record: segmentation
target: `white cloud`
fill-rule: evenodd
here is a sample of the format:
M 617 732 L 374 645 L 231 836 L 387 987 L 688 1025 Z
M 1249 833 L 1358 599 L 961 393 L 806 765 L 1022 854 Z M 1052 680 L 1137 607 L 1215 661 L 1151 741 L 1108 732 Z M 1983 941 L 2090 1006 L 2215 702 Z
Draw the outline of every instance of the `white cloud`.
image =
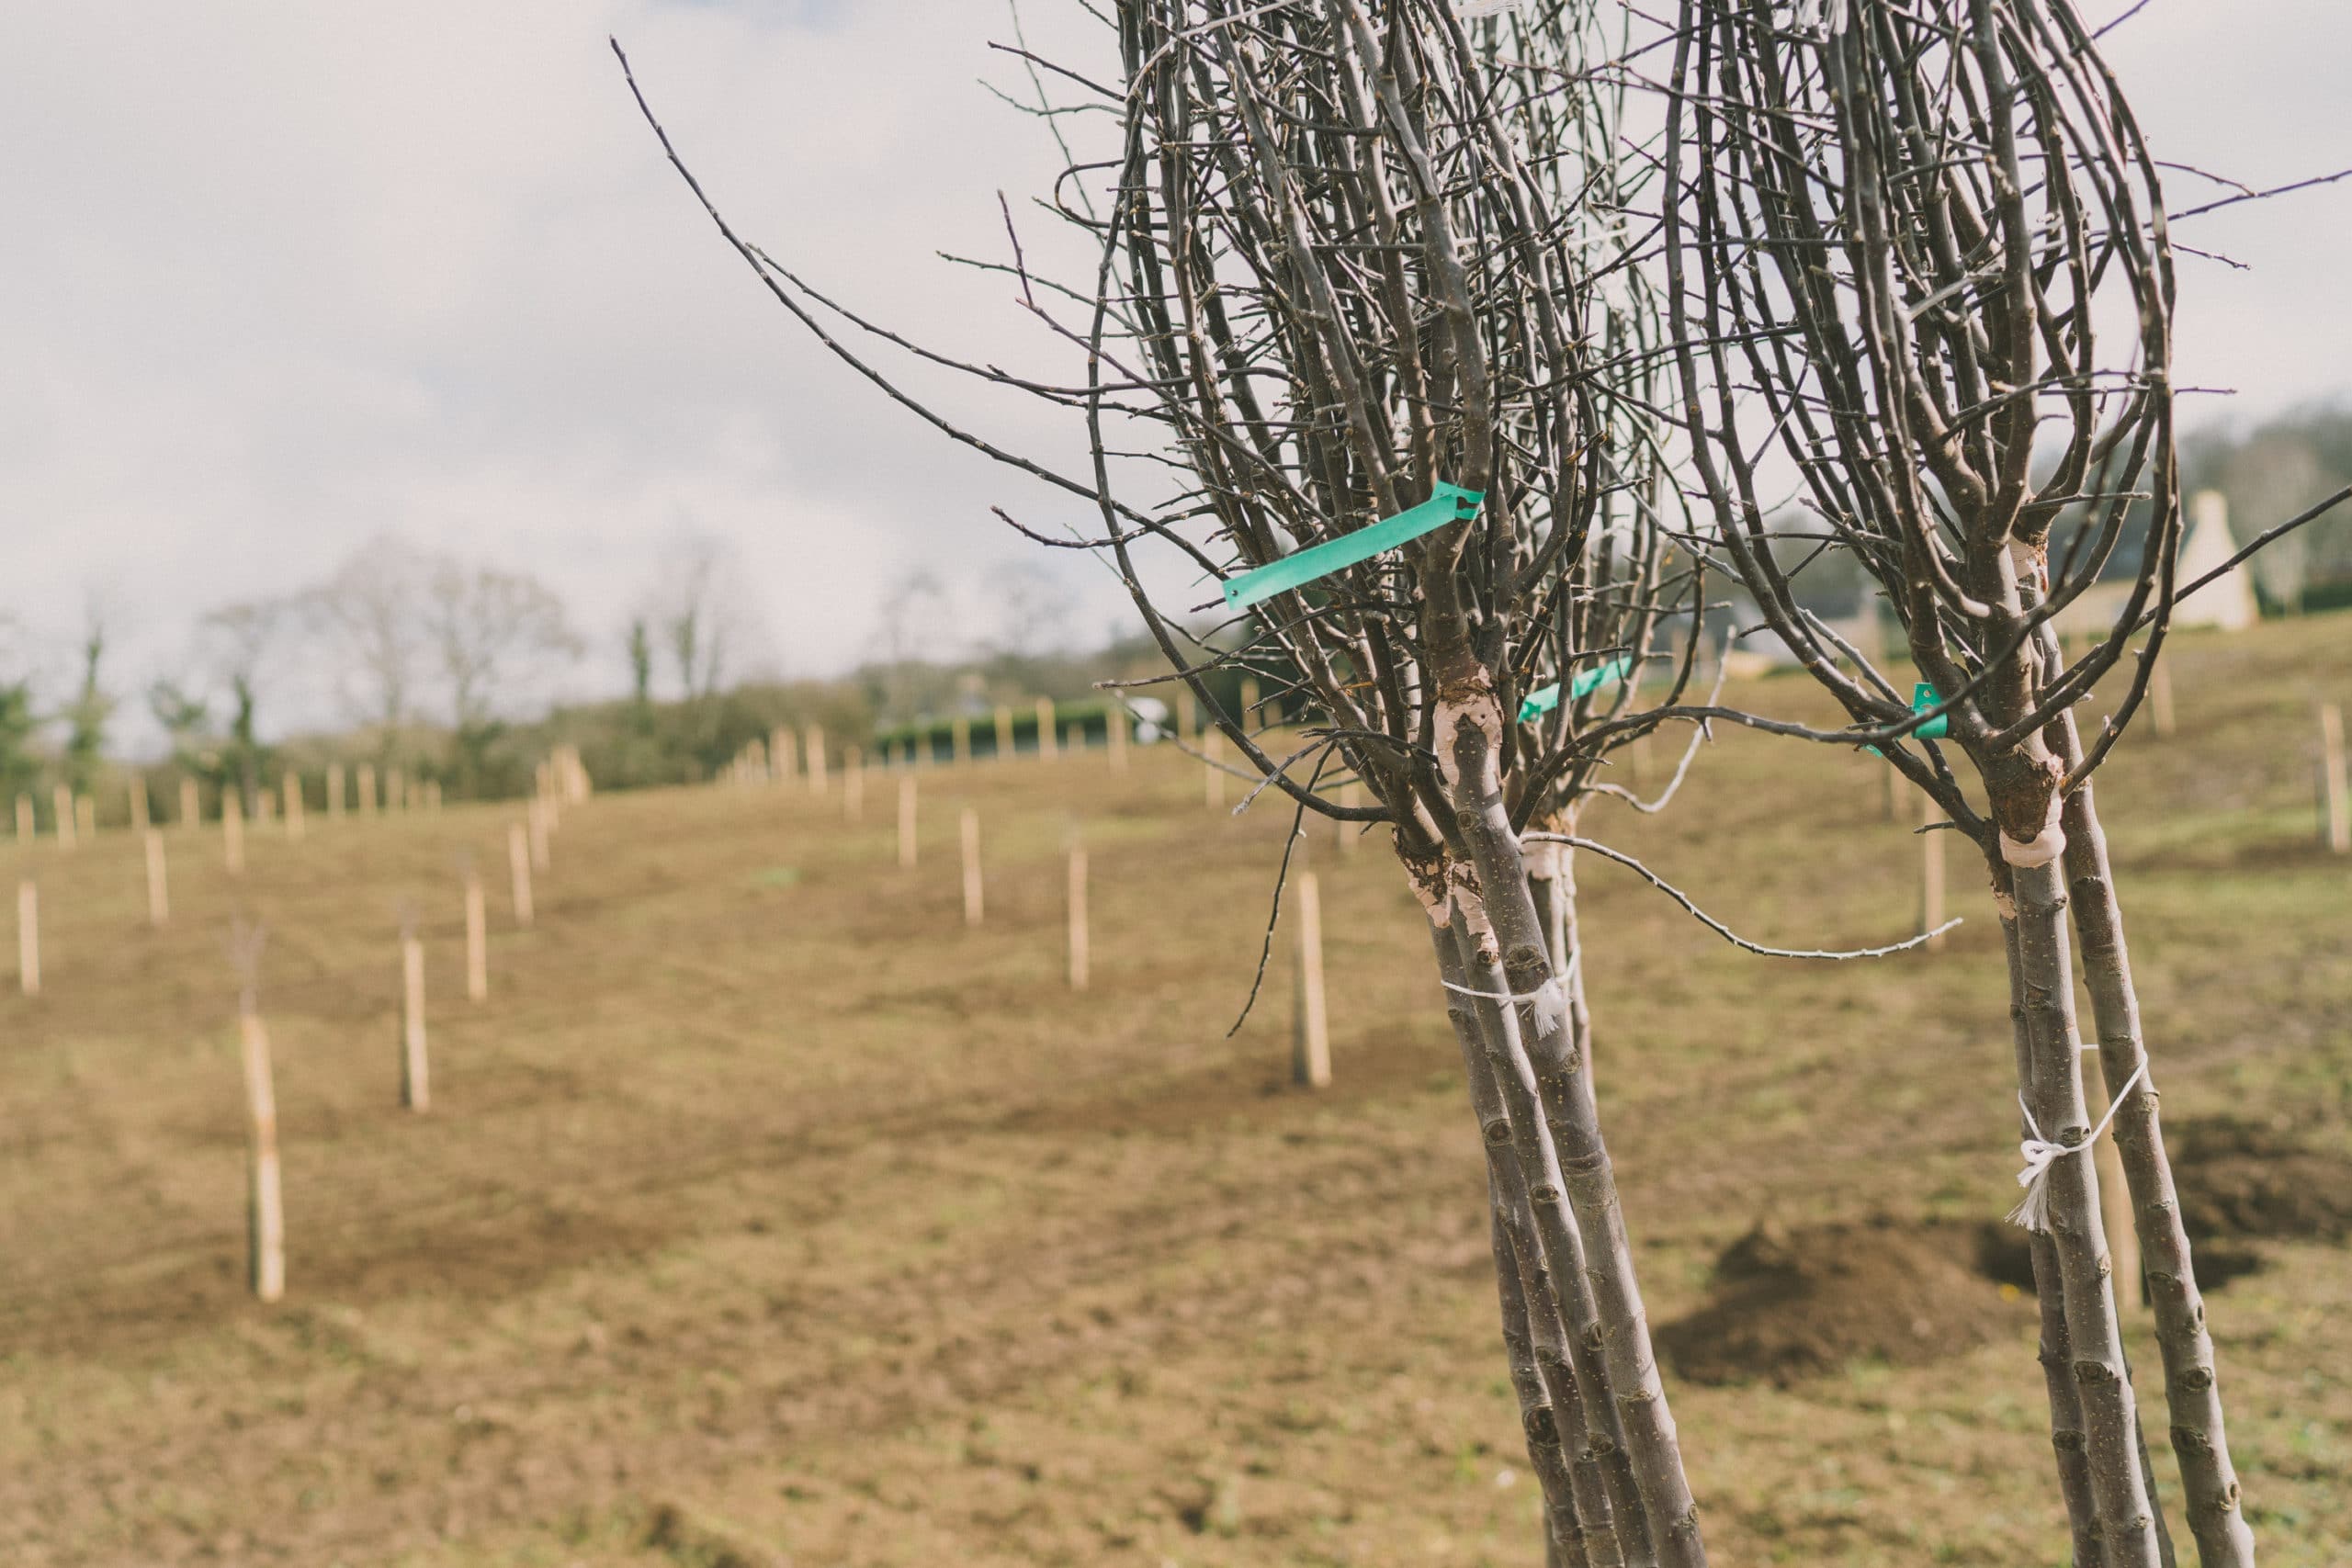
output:
M 1017 86 L 1018 64 L 984 46 L 1011 33 L 1001 6 L 978 0 L 679 6 L 640 0 L 424 0 L 325 6 L 237 0 L 175 6 L 85 0 L 17 10 L 0 65 L 0 522 L 10 546 L 0 604 L 62 645 L 93 587 L 114 606 L 138 681 L 173 657 L 202 608 L 313 581 L 368 536 L 386 529 L 546 575 L 598 633 L 609 631 L 682 526 L 732 537 L 789 668 L 832 670 L 866 652 L 886 587 L 917 565 L 975 582 L 1022 550 L 986 513 L 1002 502 L 1035 524 L 1085 510 L 936 438 L 818 349 L 718 242 L 640 125 L 604 40 L 617 32 L 682 150 L 739 226 L 859 304 L 970 356 L 1071 375 L 1072 355 L 1011 304 L 1012 285 L 937 262 L 934 250 L 1004 255 L 995 192 L 1033 193 L 1059 164 L 1038 124 L 998 106 L 975 79 Z M 2113 55 L 2164 154 L 2266 184 L 2352 163 L 2334 66 L 2352 44 L 2352 21 L 2333 0 L 2262 0 L 2223 8 L 2158 0 L 2113 39 Z M 2255 265 L 2252 275 L 2184 260 L 2181 371 L 2190 382 L 2239 387 L 2255 411 L 2342 388 L 2339 272 L 2352 251 L 2352 184 L 2194 222 L 2182 238 Z M 1052 411 L 920 372 L 909 378 L 1012 446 L 1075 457 L 1075 430 Z M 1032 40 L 1099 63 L 1108 43 L 1071 0 L 1027 0 Z M 1099 572 L 1063 558 L 1089 637 L 1116 615 L 1115 592 Z M 591 671 L 601 687 L 623 675 L 610 636 Z M 1023 240 L 1048 248 L 1048 222 L 1024 216 Z M 2177 175 L 2178 207 L 2202 184 Z

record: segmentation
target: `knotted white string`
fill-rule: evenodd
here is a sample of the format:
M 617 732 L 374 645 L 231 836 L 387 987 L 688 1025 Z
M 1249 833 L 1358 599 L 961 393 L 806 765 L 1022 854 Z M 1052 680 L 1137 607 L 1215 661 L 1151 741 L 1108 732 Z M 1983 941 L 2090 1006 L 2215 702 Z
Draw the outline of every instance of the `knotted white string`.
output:
M 2009 1222 L 2036 1234 L 2047 1234 L 2049 1207 L 2048 1177 L 2050 1168 L 2057 1158 L 2088 1150 L 2102 1134 L 2147 1070 L 2148 1059 L 2144 1055 L 2121 1090 L 2113 1097 L 2104 1116 L 2079 1145 L 2070 1145 L 2044 1141 L 2022 1091 L 2018 1100 L 2030 1135 L 2018 1145 L 2026 1164 L 2016 1179 L 2027 1194 L 2007 1217 Z
M 1482 990 L 1441 979 L 1442 986 L 1450 990 L 1467 997 L 1510 1002 L 1537 1002 L 1543 1000 L 1555 985 L 1561 987 L 1563 993 L 1580 965 L 1581 948 L 1572 953 L 1566 968 L 1560 976 L 1549 978 L 1537 990 L 1527 993 L 1496 992 Z

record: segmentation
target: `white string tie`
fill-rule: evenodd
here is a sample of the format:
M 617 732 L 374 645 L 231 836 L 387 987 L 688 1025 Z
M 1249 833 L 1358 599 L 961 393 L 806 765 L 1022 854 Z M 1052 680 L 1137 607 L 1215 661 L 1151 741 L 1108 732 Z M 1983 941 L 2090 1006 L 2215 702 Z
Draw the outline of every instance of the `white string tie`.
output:
M 2149 1059 L 2143 1055 L 2138 1067 L 2112 1100 L 2104 1116 L 2079 1145 L 2068 1145 L 2044 1140 L 2021 1091 L 2018 1098 L 2029 1134 L 2018 1146 L 2026 1167 L 2017 1175 L 2018 1183 L 2027 1190 L 2024 1199 L 2006 1216 L 2009 1222 L 2036 1234 L 2046 1234 L 2049 1228 L 2049 1170 L 2057 1158 L 2089 1150 L 2113 1120 L 2119 1109 L 2146 1073 Z

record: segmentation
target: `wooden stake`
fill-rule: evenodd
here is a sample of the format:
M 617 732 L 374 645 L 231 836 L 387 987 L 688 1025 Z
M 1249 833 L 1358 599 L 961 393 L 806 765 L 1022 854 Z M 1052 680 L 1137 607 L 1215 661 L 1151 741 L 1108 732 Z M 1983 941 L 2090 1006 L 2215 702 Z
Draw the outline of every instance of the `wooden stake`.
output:
M 86 794 L 74 798 L 74 812 L 77 832 L 82 840 L 94 840 L 96 835 L 96 827 L 94 799 Z
M 2137 1309 L 2146 1307 L 2145 1282 L 2132 1203 L 2116 1138 L 2102 1138 L 2093 1149 L 2103 1225 L 2108 1242 L 2113 1286 L 2119 1307 Z M 2097 1050 L 2080 1053 L 2086 1109 L 2102 1115 L 2110 1099 Z
M 1056 720 L 1054 705 L 1050 698 L 1040 697 L 1035 700 L 1035 720 L 1037 735 L 1037 754 L 1041 761 L 1053 759 L 1057 754 Z
M 37 886 L 32 880 L 20 880 L 18 899 L 19 973 L 21 992 L 28 997 L 38 996 L 40 990 L 40 972 L 39 926 L 39 902 Z
M 243 1010 L 239 1020 L 249 1122 L 249 1183 L 248 1199 L 249 1287 L 259 1300 L 268 1303 L 281 1299 L 285 1287 L 285 1235 L 270 1047 L 264 1021 L 255 1012 Z
M 239 794 L 233 786 L 223 790 L 220 815 L 223 840 L 224 861 L 227 870 L 232 874 L 242 874 L 244 868 L 243 808 Z
M 1259 682 L 1254 676 L 1243 676 L 1239 685 L 1240 714 L 1237 717 L 1246 732 L 1256 722 L 1261 695 Z
M 2322 704 L 2318 711 L 2321 737 L 2322 790 L 2327 847 L 2335 853 L 2352 853 L 2352 792 L 2347 792 L 2347 770 L 2342 711 L 2338 704 Z
M 912 870 L 917 864 L 917 785 L 915 778 L 910 773 L 899 778 L 898 807 L 898 863 L 901 869 Z
M 959 713 L 953 717 L 951 728 L 951 757 L 954 763 L 958 765 L 967 764 L 971 761 L 970 720 L 968 716 Z
M 788 783 L 796 776 L 795 751 L 791 731 L 780 725 L 771 731 L 769 742 L 769 757 L 773 775 L 777 783 Z
M 130 779 L 128 794 L 131 824 L 133 830 L 143 835 L 151 827 L 151 806 L 146 777 L 143 773 L 133 773 Z
M 843 816 L 846 823 L 854 824 L 862 823 L 865 769 L 862 750 L 857 746 L 852 745 L 844 749 L 842 765 L 843 785 Z
M 468 997 L 470 1001 L 480 1003 L 488 998 L 486 918 L 486 902 L 481 879 L 477 871 L 469 864 L 466 870 L 464 890 Z
M 1000 761 L 1011 761 L 1016 752 L 1012 709 L 1001 705 L 994 711 L 996 743 L 995 759 Z
M 300 774 L 289 768 L 282 775 L 281 795 L 286 831 L 289 840 L 300 841 L 305 835 L 304 805 Z
M 361 762 L 356 769 L 357 812 L 363 818 L 373 818 L 377 808 L 376 772 L 371 762 Z
M 1072 991 L 1083 991 L 1088 988 L 1090 953 L 1087 896 L 1088 867 L 1087 852 L 1082 842 L 1073 836 L 1069 849 L 1067 890 L 1068 908 L 1069 983 Z
M 1932 830 L 1922 833 L 1922 869 L 1921 931 L 1923 935 L 1944 924 L 1945 884 L 1944 834 Z M 1921 819 L 1923 826 L 1941 821 L 1932 798 L 1921 793 Z M 1945 936 L 1936 934 L 1926 943 L 1929 951 L 1940 951 L 1945 944 Z
M 34 840 L 37 832 L 33 802 L 29 794 L 20 793 L 17 797 L 15 817 L 17 840 L 20 845 L 29 845 Z
M 1363 835 L 1361 824 L 1342 819 L 1334 824 L 1340 851 L 1344 854 L 1352 855 L 1358 849 Z M 1343 808 L 1353 809 L 1361 807 L 1363 791 L 1359 782 L 1350 781 L 1342 785 L 1340 794 L 1340 803 Z
M 401 1105 L 418 1113 L 429 1110 L 430 1099 L 424 1009 L 424 970 L 423 943 L 413 932 L 404 932 L 401 942 L 403 984 L 401 1019 Z
M 984 911 L 982 876 L 979 846 L 979 824 L 977 811 L 969 807 L 962 810 L 960 822 L 965 924 L 975 928 L 981 924 Z
M 1106 711 L 1106 743 L 1112 771 L 1120 773 L 1126 772 L 1128 763 L 1129 717 L 1123 704 L 1114 701 Z
M 2169 660 L 2160 655 L 2152 672 L 2149 694 L 2154 734 L 2160 739 L 2169 738 L 2175 733 L 2176 718 L 2172 682 L 2169 672 Z
M 809 786 L 812 793 L 822 795 L 827 790 L 828 775 L 823 731 L 820 726 L 810 725 L 804 728 L 803 739 Z
M 325 775 L 326 782 L 325 788 L 328 816 L 331 822 L 340 821 L 344 814 L 345 802 L 345 777 L 344 765 L 338 761 L 328 764 Z
M 508 846 L 509 851 L 512 910 L 517 928 L 526 929 L 532 927 L 534 916 L 531 879 L 530 855 L 526 828 L 519 823 L 510 825 Z
M 169 921 L 169 903 L 164 843 L 162 833 L 151 828 L 143 832 L 149 920 L 152 926 L 161 928 Z
M 1884 819 L 1889 822 L 1899 821 L 1900 775 L 1893 765 L 1882 760 L 1878 763 L 1877 770 L 1882 786 L 1882 804 Z
M 198 827 L 201 822 L 201 796 L 198 783 L 193 777 L 185 777 L 181 780 L 179 793 L 179 824 L 185 827 Z
M 543 798 L 535 796 L 527 803 L 526 815 L 530 866 L 536 872 L 544 872 L 550 868 L 548 814 Z
M 1317 879 L 1313 872 L 1301 872 L 1298 876 L 1295 892 L 1297 900 L 1295 998 L 1294 1039 L 1294 1082 L 1302 1086 L 1321 1089 L 1331 1083 Z
M 70 788 L 62 784 L 54 786 L 52 796 L 53 824 L 59 850 L 69 851 L 75 847 L 76 841 L 74 801 Z
M 1226 773 L 1221 764 L 1223 747 L 1223 733 L 1212 726 L 1204 734 L 1202 740 L 1202 750 L 1204 757 L 1204 796 L 1205 805 L 1212 810 L 1222 809 L 1225 796 Z

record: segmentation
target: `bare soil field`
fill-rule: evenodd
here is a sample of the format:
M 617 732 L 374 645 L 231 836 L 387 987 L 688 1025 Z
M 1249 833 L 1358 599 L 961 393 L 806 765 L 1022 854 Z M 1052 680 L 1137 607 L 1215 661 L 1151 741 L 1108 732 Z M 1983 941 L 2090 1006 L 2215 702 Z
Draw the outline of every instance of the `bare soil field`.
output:
M 1499 1348 L 1479 1153 L 1419 919 L 1384 846 L 1306 828 L 1322 886 L 1336 1081 L 1320 1095 L 1290 1088 L 1287 930 L 1255 1012 L 1237 1033 L 1289 816 L 1269 795 L 1238 818 L 1204 807 L 1197 765 L 1159 747 L 1114 776 L 1102 753 L 922 773 L 922 862 L 896 865 L 893 780 L 869 774 L 862 825 L 797 788 L 721 787 L 599 798 L 565 815 L 527 932 L 504 911 L 506 807 L 249 829 L 245 875 L 225 874 L 217 829 L 170 831 L 174 921 L 146 927 L 139 845 L 126 834 L 9 855 L 42 887 L 45 993 L 0 998 L 0 1559 L 13 1564 L 586 1565 L 1531 1563 L 1537 1509 Z M 1587 856 L 1580 867 L 1601 1104 L 1711 1545 L 1719 1563 L 2055 1565 L 2065 1551 L 2028 1299 L 1998 1218 L 2016 1198 L 2015 1088 L 1998 931 L 1971 853 L 1953 843 L 1948 949 L 1839 965 L 1762 959 L 1729 948 L 1632 875 Z M 2273 1568 L 2341 1568 L 2352 1545 L 2352 866 L 2315 842 L 2312 702 L 2352 700 L 2352 615 L 2176 642 L 2178 735 L 2130 739 L 2099 781 L 2185 1198 L 2200 1252 L 2250 1518 Z M 1919 840 L 1883 814 L 1871 759 L 1724 730 L 1665 818 L 1603 804 L 1588 821 L 1751 938 L 1810 947 L 1880 943 L 1914 929 Z M 275 1043 L 288 1235 L 288 1295 L 269 1308 L 244 1294 L 244 1128 L 226 931 L 234 912 L 268 925 L 261 998 Z M 428 947 L 434 1105 L 398 1110 L 398 926 L 413 899 Z M 1063 846 L 1076 824 L 1092 862 L 1093 988 L 1062 984 Z M 458 865 L 473 855 L 492 892 L 492 998 L 464 1000 Z M 968 804 L 983 819 L 988 922 L 962 925 L 955 818 Z M 1826 718 L 1809 685 L 1771 680 L 1736 694 L 1750 708 Z M 2142 1314 L 2132 1348 L 2166 1488 L 2156 1352 Z

